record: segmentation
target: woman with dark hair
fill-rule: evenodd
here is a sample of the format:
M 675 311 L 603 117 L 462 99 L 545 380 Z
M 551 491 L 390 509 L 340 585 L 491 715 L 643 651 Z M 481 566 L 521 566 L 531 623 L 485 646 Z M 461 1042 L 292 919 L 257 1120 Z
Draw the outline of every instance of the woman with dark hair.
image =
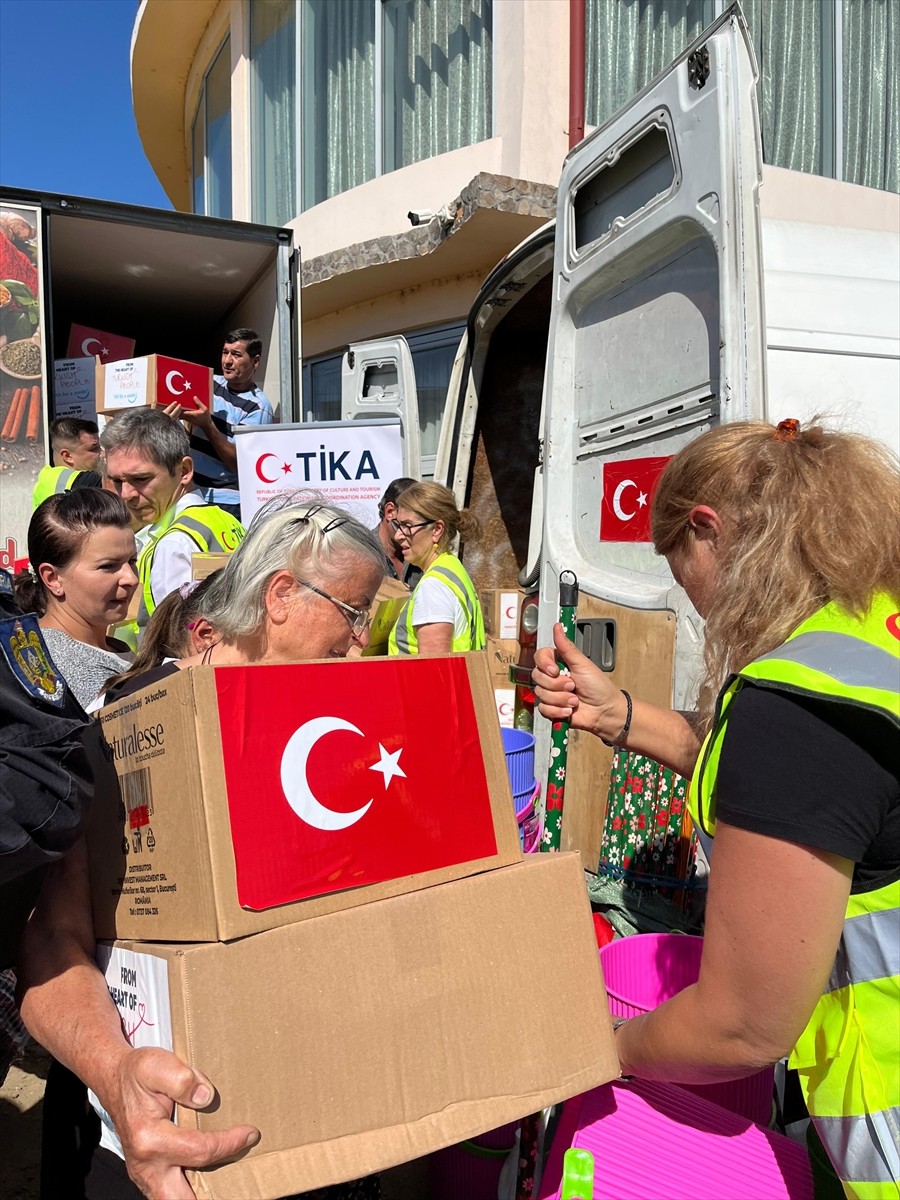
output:
M 405 561 L 424 572 L 390 633 L 389 654 L 444 654 L 484 649 L 486 643 L 482 611 L 472 582 L 460 559 L 451 549 L 458 535 L 464 542 L 477 540 L 482 532 L 477 517 L 467 509 L 460 510 L 450 489 L 432 482 L 413 483 L 396 500 L 397 515 L 390 523 Z
M 52 495 L 40 504 L 32 516 L 27 535 L 31 571 L 15 577 L 16 599 L 23 611 L 37 613 L 44 638 L 56 664 L 77 699 L 86 708 L 90 707 L 110 675 L 128 668 L 128 647 L 107 637 L 109 626 L 124 620 L 137 585 L 135 542 L 127 509 L 118 497 L 98 488 L 84 488 Z

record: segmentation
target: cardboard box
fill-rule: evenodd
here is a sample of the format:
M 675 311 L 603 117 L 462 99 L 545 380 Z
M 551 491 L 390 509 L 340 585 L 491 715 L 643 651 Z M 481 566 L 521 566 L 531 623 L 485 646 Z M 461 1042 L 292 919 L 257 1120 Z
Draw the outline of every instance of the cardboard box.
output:
M 517 826 L 484 654 L 363 659 L 278 666 L 199 668 L 180 671 L 102 710 L 100 720 L 120 784 L 95 795 L 88 834 L 95 929 L 98 938 L 180 941 L 227 940 L 520 861 Z
M 94 421 L 96 415 L 95 394 L 95 359 L 79 357 L 54 360 L 54 418 L 71 417 Z
M 247 938 L 230 944 L 183 946 L 124 944 L 104 953 L 108 983 L 135 1044 L 159 1043 L 159 1030 L 170 1027 L 173 1051 L 209 1075 L 219 1093 L 211 1111 L 177 1110 L 181 1127 L 213 1131 L 249 1121 L 261 1129 L 261 1142 L 241 1160 L 188 1175 L 196 1195 L 207 1200 L 270 1200 L 391 1167 L 484 1132 L 604 1083 L 619 1071 L 579 855 L 536 855 L 531 861 Z
M 498 719 L 501 727 L 512 728 L 514 724 L 515 706 L 515 691 L 514 687 L 506 688 L 500 688 L 494 687 L 494 696 Z
M 514 687 L 509 678 L 509 667 L 517 665 L 519 657 L 519 644 L 517 640 L 488 637 L 486 641 L 486 651 L 489 669 L 494 686 L 506 689 Z
M 133 339 L 74 323 L 70 328 L 70 332 L 66 354 L 68 358 L 83 357 L 97 357 L 103 363 L 126 359 L 133 355 L 135 343 Z
M 212 399 L 213 375 L 212 368 L 160 355 L 152 355 L 106 363 L 98 361 L 96 368 L 96 411 L 111 414 L 130 409 L 146 407 L 166 407 L 176 402 L 185 408 L 197 408 L 198 404 L 210 407 Z
M 192 558 L 192 578 L 199 581 L 205 579 L 215 571 L 225 567 L 230 557 L 230 553 L 220 552 L 207 552 L 205 553 L 193 553 Z
M 369 657 L 387 654 L 390 633 L 399 614 L 410 595 L 410 589 L 398 579 L 385 575 L 370 608 L 369 644 L 363 651 L 364 656 Z
M 515 589 L 484 589 L 478 592 L 483 614 L 486 636 L 503 639 L 517 639 L 519 634 L 518 628 L 521 593 Z

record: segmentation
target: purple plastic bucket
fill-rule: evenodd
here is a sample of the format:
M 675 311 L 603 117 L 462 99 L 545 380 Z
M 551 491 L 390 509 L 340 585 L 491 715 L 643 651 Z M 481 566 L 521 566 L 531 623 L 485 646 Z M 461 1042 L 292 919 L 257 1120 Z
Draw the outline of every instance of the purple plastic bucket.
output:
M 508 773 L 513 794 L 517 796 L 532 792 L 535 786 L 534 767 L 534 754 L 535 740 L 534 735 L 526 731 L 502 726 L 501 733 Z
M 703 939 L 692 935 L 660 933 L 656 934 L 639 934 L 617 939 L 601 948 L 599 953 L 611 1014 L 615 1017 L 634 1017 L 650 1011 L 699 979 Z M 762 1125 L 767 1125 L 771 1119 L 775 1068 L 768 1068 L 743 1079 L 708 1085 L 680 1085 L 710 1101 Z
M 429 1200 L 497 1200 L 500 1173 L 505 1160 L 515 1145 L 518 1122 L 502 1127 L 432 1154 L 429 1160 Z

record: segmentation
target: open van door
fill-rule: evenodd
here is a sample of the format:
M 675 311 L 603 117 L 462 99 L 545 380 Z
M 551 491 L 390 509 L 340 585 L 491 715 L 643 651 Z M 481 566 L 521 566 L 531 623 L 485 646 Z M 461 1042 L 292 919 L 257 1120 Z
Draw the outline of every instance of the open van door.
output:
M 765 340 L 758 199 L 761 165 L 755 62 L 746 25 L 735 7 L 718 20 L 662 74 L 568 156 L 559 186 L 552 304 L 544 400 L 544 493 L 547 498 L 543 529 L 539 645 L 549 644 L 557 611 L 559 571 L 575 571 L 581 588 L 580 619 L 612 617 L 617 621 L 614 679 L 649 701 L 684 707 L 696 678 L 701 636 L 698 619 L 650 542 L 648 514 L 653 484 L 665 461 L 697 434 L 719 422 L 765 414 Z M 595 739 L 580 739 L 567 776 L 566 824 L 579 778 L 604 795 L 610 755 Z
M 405 474 L 416 479 L 421 478 L 420 432 L 415 374 L 411 352 L 405 338 L 399 335 L 351 345 L 344 354 L 341 367 L 341 420 L 395 416 L 400 419 Z

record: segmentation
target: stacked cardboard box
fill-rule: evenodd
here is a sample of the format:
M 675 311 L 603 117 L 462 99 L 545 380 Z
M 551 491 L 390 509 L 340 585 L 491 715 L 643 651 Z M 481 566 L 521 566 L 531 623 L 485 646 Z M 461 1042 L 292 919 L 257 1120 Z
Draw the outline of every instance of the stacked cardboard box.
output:
M 101 722 L 120 786 L 97 793 L 89 834 L 93 902 L 103 970 L 134 1045 L 162 1044 L 209 1073 L 220 1093 L 208 1111 L 178 1111 L 183 1126 L 214 1131 L 245 1120 L 259 1126 L 263 1140 L 241 1160 L 189 1176 L 198 1196 L 218 1200 L 275 1198 L 380 1170 L 465 1139 L 607 1081 L 618 1071 L 579 856 L 552 856 L 523 863 L 484 654 L 460 656 L 185 670 L 102 710 Z
M 111 416 L 134 408 L 155 407 L 165 408 L 176 402 L 184 409 L 210 408 L 212 398 L 213 374 L 212 368 L 156 354 L 143 357 L 125 359 L 105 363 L 98 358 L 96 365 L 96 412 Z

